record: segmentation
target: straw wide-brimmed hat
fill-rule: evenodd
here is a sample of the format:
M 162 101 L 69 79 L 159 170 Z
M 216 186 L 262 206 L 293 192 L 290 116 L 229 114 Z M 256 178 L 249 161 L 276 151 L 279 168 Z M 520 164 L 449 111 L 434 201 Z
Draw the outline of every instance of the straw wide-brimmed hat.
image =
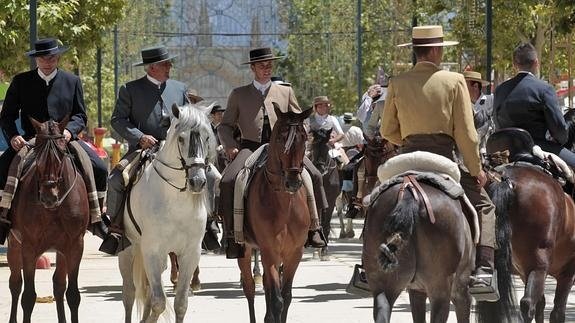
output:
M 142 61 L 134 64 L 134 66 L 142 66 L 165 61 L 170 60 L 178 56 L 179 55 L 170 55 L 166 47 L 162 45 L 143 49 L 142 48 L 141 53 Z
M 398 47 L 412 46 L 413 47 L 432 47 L 451 46 L 460 43 L 456 41 L 445 41 L 443 38 L 443 30 L 442 26 L 438 25 L 429 25 L 427 26 L 419 26 L 413 27 L 412 32 L 412 42 L 398 45 Z
M 254 63 L 267 61 L 280 59 L 284 57 L 285 56 L 275 56 L 272 51 L 270 47 L 265 47 L 263 48 L 259 48 L 250 50 L 249 55 L 249 61 L 241 64 L 250 64 Z
M 197 90 L 192 88 L 193 89 L 189 89 L 186 91 L 186 95 L 189 99 L 193 100 L 192 99 L 196 101 L 197 102 L 203 101 L 205 99 L 199 95 Z
M 463 73 L 465 80 L 480 82 L 482 86 L 485 86 L 490 84 L 491 83 L 487 81 L 482 79 L 481 73 L 474 71 L 464 71 Z
M 352 121 L 356 120 L 356 119 L 353 114 L 354 113 L 349 112 L 345 112 L 343 115 L 343 120 L 346 121 Z
M 26 55 L 32 57 L 38 57 L 50 55 L 55 55 L 60 54 L 68 50 L 68 47 L 60 46 L 58 39 L 52 38 L 41 39 L 37 40 L 34 44 L 34 49 L 30 51 L 26 52 Z
M 330 101 L 329 98 L 326 96 L 318 96 L 313 99 L 313 106 L 315 107 L 316 104 L 321 103 L 328 103 L 329 105 Z

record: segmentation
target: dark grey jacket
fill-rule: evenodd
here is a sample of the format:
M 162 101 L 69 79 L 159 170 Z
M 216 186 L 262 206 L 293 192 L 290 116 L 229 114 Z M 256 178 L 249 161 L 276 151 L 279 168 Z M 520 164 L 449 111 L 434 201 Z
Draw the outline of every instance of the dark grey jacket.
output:
M 129 145 L 129 153 L 139 148 L 139 140 L 144 134 L 150 135 L 159 140 L 164 140 L 169 126 L 161 126 L 162 109 L 164 109 L 164 113 L 171 115 L 171 108 L 174 103 L 182 107 L 186 102 L 185 93 L 187 88 L 185 84 L 181 82 L 169 79 L 166 82 L 165 88 L 161 94 L 161 101 L 160 98 L 160 89 L 145 76 L 141 78 L 127 83 L 120 88 L 114 111 L 111 118 L 111 125 L 116 132 L 128 141 Z

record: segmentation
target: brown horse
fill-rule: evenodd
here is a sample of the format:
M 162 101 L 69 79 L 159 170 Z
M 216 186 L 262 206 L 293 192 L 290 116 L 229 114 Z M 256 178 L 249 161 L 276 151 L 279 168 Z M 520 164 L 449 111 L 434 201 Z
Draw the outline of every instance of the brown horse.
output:
M 261 259 L 264 272 L 264 287 L 266 302 L 266 312 L 264 321 L 273 323 L 286 322 L 288 309 L 292 298 L 291 292 L 293 279 L 302 257 L 310 221 L 310 213 L 307 203 L 306 192 L 301 180 L 307 135 L 302 122 L 309 116 L 311 109 L 299 114 L 291 112 L 282 113 L 277 107 L 274 108 L 278 119 L 275 124 L 271 135 L 266 164 L 255 172 L 248 188 L 244 229 L 246 240 L 246 251 L 243 258 L 238 259 L 243 285 L 243 290 L 248 302 L 251 323 L 256 322 L 254 304 L 255 288 L 250 261 L 253 247 L 261 250 Z
M 22 286 L 22 269 L 24 274 L 24 290 L 22 296 L 22 305 L 25 323 L 30 321 L 36 298 L 34 281 L 36 260 L 48 249 L 55 249 L 57 253 L 57 265 L 53 278 L 54 294 L 57 308 L 58 322 L 66 322 L 64 306 L 64 292 L 70 311 L 72 322 L 78 322 L 78 310 L 80 302 L 80 294 L 78 288 L 78 273 L 84 245 L 83 237 L 89 221 L 89 209 L 85 183 L 78 171 L 67 148 L 67 144 L 62 132 L 68 120 L 59 123 L 52 121 L 41 123 L 32 119 L 37 135 L 33 150 L 34 162 L 29 170 L 22 176 L 12 207 L 13 230 L 8 243 L 8 261 L 11 273 L 9 283 L 12 299 L 11 313 L 9 322 L 16 322 L 17 305 Z M 66 289 L 66 277 L 69 281 Z
M 506 166 L 503 171 L 503 181 L 492 185 L 490 194 L 496 207 L 497 218 L 507 219 L 512 231 L 512 256 L 515 269 L 525 284 L 525 292 L 520 301 L 520 308 L 523 322 L 531 322 L 534 318 L 537 323 L 544 322 L 545 297 L 544 292 L 546 275 L 550 275 L 557 280 L 553 309 L 550 314 L 549 323 L 565 322 L 566 303 L 575 278 L 575 205 L 572 198 L 565 194 L 557 181 L 539 169 L 529 166 Z
M 450 197 L 435 187 L 424 182 L 419 182 L 421 189 L 428 198 L 434 217 L 434 223 L 432 223 L 430 212 L 426 212 L 426 203 L 412 183 L 404 181 L 385 190 L 374 190 L 367 216 L 364 234 L 363 263 L 374 301 L 373 313 L 375 322 L 390 322 L 393 305 L 400 293 L 406 288 L 409 293 L 413 322 L 425 322 L 426 298 L 430 300 L 431 322 L 447 322 L 451 301 L 454 305 L 458 323 L 470 321 L 471 296 L 469 290 L 469 281 L 475 258 L 475 252 L 470 227 L 464 215 L 459 201 Z M 510 272 L 505 268 L 498 268 L 500 290 L 507 288 L 511 282 Z M 509 294 L 501 294 L 505 300 L 500 317 L 506 317 L 513 307 Z M 508 246 L 508 237 L 501 234 L 498 243 L 503 246 Z

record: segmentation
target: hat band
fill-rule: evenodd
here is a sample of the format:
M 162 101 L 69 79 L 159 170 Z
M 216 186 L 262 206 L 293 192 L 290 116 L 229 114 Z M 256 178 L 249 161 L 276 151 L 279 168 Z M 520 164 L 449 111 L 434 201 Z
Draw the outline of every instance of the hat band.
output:
M 422 45 L 427 44 L 442 43 L 443 41 L 443 37 L 435 37 L 433 38 L 412 38 L 412 44 L 415 45 Z
M 266 54 L 262 55 L 253 57 L 250 57 L 250 60 L 256 60 L 268 58 L 273 58 L 273 55 L 271 54 Z
M 170 56 L 166 53 L 158 55 L 149 57 L 147 57 L 143 58 L 143 62 L 146 63 L 153 63 L 158 61 L 163 60 L 169 57 Z
M 60 47 L 57 46 L 55 47 L 54 47 L 47 49 L 35 50 L 36 53 L 46 52 L 56 50 Z

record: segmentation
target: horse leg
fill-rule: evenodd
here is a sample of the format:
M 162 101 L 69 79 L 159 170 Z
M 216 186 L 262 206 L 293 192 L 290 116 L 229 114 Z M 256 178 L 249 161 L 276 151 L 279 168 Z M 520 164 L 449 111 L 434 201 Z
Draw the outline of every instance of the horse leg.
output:
M 412 318 L 414 323 L 425 323 L 426 308 L 426 304 L 427 294 L 422 291 L 411 289 L 407 292 L 409 293 L 409 299 L 411 308 Z
M 394 304 L 401 291 L 401 290 L 397 291 L 388 291 L 387 295 L 384 291 L 383 291 L 374 296 L 373 301 L 373 318 L 375 323 L 387 323 L 391 322 L 391 318 L 392 310 Z M 425 307 L 424 312 L 425 314 Z
M 22 265 L 21 246 L 14 238 L 10 237 L 8 240 L 8 244 L 7 259 L 10 269 L 9 287 L 10 289 L 12 299 L 11 300 L 11 309 L 10 314 L 9 323 L 17 323 L 17 314 L 18 302 L 20 294 L 22 290 Z
M 468 289 L 468 280 L 464 279 L 458 286 L 454 286 L 452 294 L 452 301 L 454 305 L 457 319 L 458 323 L 470 323 L 470 318 L 472 299 Z
M 194 271 L 191 283 L 190 284 L 190 288 L 191 288 L 193 292 L 199 291 L 201 288 L 201 283 L 199 277 L 200 269 L 199 271 L 199 266 L 197 266 Z
M 292 297 L 292 291 L 293 281 L 295 274 L 300 262 L 302 257 L 302 251 L 297 247 L 295 252 L 289 256 L 285 257 L 282 270 L 280 279 L 281 283 L 281 296 L 283 299 L 283 307 L 281 315 L 281 322 L 283 323 L 287 322 L 287 316 L 289 307 L 291 303 Z
M 452 285 L 452 280 L 448 277 L 443 278 L 437 277 L 435 283 L 428 287 L 427 291 L 430 304 L 431 313 L 430 318 L 430 323 L 446 323 L 449 315 L 451 293 Z
M 171 264 L 170 268 L 171 268 L 170 276 L 170 280 L 174 286 L 175 284 L 176 286 L 178 279 L 178 273 L 179 269 L 178 260 L 174 252 L 169 252 L 169 256 Z
M 522 317 L 524 323 L 528 323 L 532 321 L 535 315 L 536 310 L 536 306 L 539 301 L 543 295 L 544 290 L 545 278 L 547 273 L 545 269 L 539 269 L 531 271 L 528 275 L 524 295 L 520 302 L 520 308 Z
M 178 263 L 181 264 L 179 272 L 179 278 L 175 288 L 174 309 L 176 316 L 176 323 L 183 323 L 187 308 L 190 282 L 194 273 L 193 270 L 198 268 L 200 252 L 199 244 L 197 250 L 193 250 L 193 254 L 178 254 Z
M 241 273 L 241 278 L 243 291 L 246 298 L 248 302 L 250 321 L 250 323 L 256 323 L 255 314 L 254 300 L 255 294 L 255 283 L 252 275 L 251 268 L 251 262 L 252 248 L 246 246 L 245 251 L 244 257 L 238 259 L 238 265 L 240 269 Z
M 63 254 L 57 251 L 56 268 L 52 278 L 53 282 L 53 287 L 54 297 L 56 304 L 58 318 L 58 322 L 66 322 L 65 314 L 64 301 L 64 295 L 66 291 L 66 272 L 67 274 L 66 265 L 66 259 Z
M 536 323 L 544 323 L 544 312 L 546 300 L 545 299 L 545 295 L 543 294 L 538 302 L 537 302 L 535 314 L 535 319 Z
M 253 275 L 254 281 L 256 285 L 261 285 L 262 283 L 262 276 L 260 266 L 260 252 L 258 249 L 254 249 L 253 252 Z
M 554 305 L 553 309 L 550 314 L 550 323 L 561 323 L 565 322 L 565 311 L 568 297 L 575 278 L 575 273 L 572 271 L 562 273 L 556 278 L 557 282 L 556 287 L 554 301 Z
M 78 323 L 78 311 L 80 303 L 81 298 L 78 286 L 78 278 L 80 263 L 82 258 L 84 245 L 83 242 L 83 236 L 81 236 L 76 244 L 72 243 L 73 247 L 69 248 L 71 249 L 68 253 L 65 261 L 68 274 L 68 287 L 66 293 L 66 299 L 70 310 L 71 318 L 72 323 Z
M 260 249 L 262 253 L 262 264 L 264 271 L 263 279 L 266 302 L 266 313 L 264 319 L 264 323 L 280 323 L 283 310 L 283 299 L 281 295 L 280 273 L 279 269 L 280 263 L 279 257 L 271 251 Z
M 23 323 L 30 323 L 31 319 L 32 312 L 34 307 L 37 295 L 35 291 L 35 268 L 36 262 L 41 253 L 37 253 L 33 250 L 28 250 L 24 244 L 22 247 L 22 258 L 24 278 L 24 288 L 22 296 L 21 303 L 23 310 Z
M 122 285 L 122 298 L 125 311 L 125 323 L 131 323 L 132 312 L 133 306 L 135 299 L 135 287 L 133 277 L 133 263 L 134 257 L 133 253 L 133 249 L 131 246 L 119 253 L 118 258 L 118 263 L 123 282 Z
M 161 256 L 154 254 L 142 254 L 143 265 L 145 269 L 146 277 L 149 283 L 149 298 L 151 312 L 145 321 L 145 323 L 154 323 L 158 321 L 159 317 L 166 309 L 166 296 L 164 293 L 161 278 L 162 273 L 166 267 L 165 253 Z M 188 281 L 184 282 L 187 290 L 189 281 L 191 274 L 187 277 Z M 179 279 L 177 285 L 178 287 L 183 281 Z M 190 270 L 188 267 L 183 270 Z
M 343 239 L 346 238 L 347 231 L 346 226 L 346 220 L 344 216 L 345 214 L 344 210 L 347 203 L 346 193 L 342 191 L 336 202 L 337 215 L 339 220 L 340 226 L 340 230 L 339 239 Z

